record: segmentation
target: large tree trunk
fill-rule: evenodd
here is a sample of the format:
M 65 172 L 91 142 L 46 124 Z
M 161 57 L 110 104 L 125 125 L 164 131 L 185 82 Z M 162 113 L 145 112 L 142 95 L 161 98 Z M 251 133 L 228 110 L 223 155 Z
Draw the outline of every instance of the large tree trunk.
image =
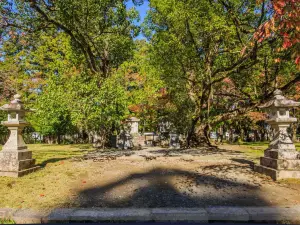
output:
M 195 133 L 196 125 L 199 120 L 199 117 L 197 117 L 193 119 L 186 139 L 187 145 L 188 148 L 193 146 L 193 145 L 192 141 L 193 143 L 195 138 Z
M 198 121 L 194 120 L 193 121 L 192 125 L 187 137 L 187 147 L 189 148 L 191 147 L 206 146 L 212 147 L 212 145 L 209 139 L 209 134 L 210 126 L 207 124 L 200 124 L 197 128 L 197 123 L 199 120 L 198 118 Z

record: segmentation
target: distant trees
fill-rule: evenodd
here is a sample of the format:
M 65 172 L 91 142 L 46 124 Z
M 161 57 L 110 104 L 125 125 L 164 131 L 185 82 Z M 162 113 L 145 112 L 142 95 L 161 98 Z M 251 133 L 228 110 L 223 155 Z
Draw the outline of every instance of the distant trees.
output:
M 149 3 L 151 8 L 148 15 L 148 19 L 145 24 L 145 31 L 153 47 L 153 64 L 160 73 L 167 86 L 178 114 L 178 121 L 184 120 L 188 128 L 187 145 L 191 147 L 193 140 L 199 145 L 199 141 L 209 143 L 208 136 L 209 128 L 221 122 L 246 113 L 271 96 L 276 87 L 286 91 L 290 89 L 300 78 L 296 65 L 291 62 L 291 55 L 289 51 L 276 51 L 282 44 L 282 39 L 274 32 L 266 38 L 256 37 L 272 15 L 271 9 L 264 0 L 259 4 L 255 1 L 239 1 L 235 0 L 223 1 L 212 1 L 206 0 L 199 2 L 191 0 L 182 1 L 160 0 L 153 0 Z
M 240 126 L 240 121 L 248 121 L 241 131 L 247 126 L 259 128 L 253 116 L 257 106 L 268 99 L 277 87 L 293 98 L 299 98 L 299 33 L 297 5 L 297 1 L 265 0 L 257 1 L 221 0 L 213 1 L 177 0 L 151 0 L 149 14 L 141 27 L 135 23 L 139 17 L 137 10 L 125 8 L 128 1 L 108 0 L 101 1 L 83 0 L 2 0 L 0 4 L 0 104 L 8 101 L 15 92 L 22 92 L 28 107 L 37 109 L 36 113 L 30 114 L 28 118 L 35 130 L 59 143 L 62 136 L 77 133 L 91 140 L 97 138 L 102 146 L 108 143 L 109 135 L 118 133 L 122 126 L 122 121 L 128 117 L 134 115 L 142 119 L 141 127 L 146 130 L 156 130 L 158 123 L 163 120 L 170 121 L 178 132 L 186 134 L 187 146 L 210 144 L 208 136 L 210 130 L 225 123 Z M 148 38 L 148 42 L 134 40 L 141 28 Z M 0 131 L 5 135 L 6 130 L 0 126 Z M 144 1 L 133 1 L 138 5 Z

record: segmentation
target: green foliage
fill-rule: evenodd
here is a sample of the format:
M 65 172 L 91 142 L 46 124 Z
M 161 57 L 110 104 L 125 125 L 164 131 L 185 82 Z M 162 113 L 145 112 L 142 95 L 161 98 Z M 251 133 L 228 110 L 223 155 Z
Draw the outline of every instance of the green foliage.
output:
M 295 87 L 295 82 L 299 81 L 299 72 L 292 60 L 294 54 L 290 49 L 280 50 L 283 41 L 274 33 L 264 40 L 256 40 L 255 34 L 271 14 L 267 6 L 254 0 L 246 1 L 233 0 L 221 1 L 202 0 L 200 5 L 196 0 L 150 0 L 150 10 L 143 25 L 143 29 L 149 41 L 133 41 L 140 29 L 135 22 L 140 18 L 135 8 L 127 9 L 125 4 L 129 1 L 109 0 L 98 1 L 88 0 L 51 0 L 47 1 L 31 0 L 2 0 L 0 4 L 2 18 L 0 30 L 0 85 L 0 103 L 8 102 L 16 92 L 23 94 L 26 107 L 37 109 L 28 118 L 36 131 L 48 136 L 57 136 L 81 132 L 108 137 L 112 133 L 118 133 L 122 127 L 122 123 L 128 116 L 138 116 L 142 121 L 141 125 L 144 130 L 156 130 L 158 122 L 162 120 L 169 120 L 178 132 L 191 134 L 206 127 L 213 126 L 218 127 L 225 124 L 239 127 L 241 120 L 250 121 L 244 126 L 256 127 L 246 114 L 271 96 L 275 88 L 280 88 L 294 98 L 298 98 L 299 85 Z M 7 134 L 7 130 L 0 126 L 0 136 Z M 0 113 L 0 119 L 4 119 L 5 114 Z M 142 4 L 142 0 L 138 1 L 134 4 Z
M 166 85 L 170 96 L 169 108 L 167 108 L 171 120 L 175 118 L 176 126 L 181 130 L 189 130 L 193 133 L 197 123 L 201 130 L 205 124 L 216 125 L 221 122 L 235 117 L 239 114 L 243 114 L 252 109 L 271 96 L 276 87 L 287 91 L 299 77 L 294 66 L 284 64 L 292 62 L 288 52 L 280 53 L 276 50 L 281 44 L 281 40 L 274 36 L 267 41 L 258 41 L 253 39 L 253 35 L 259 26 L 267 20 L 269 9 L 264 4 L 260 5 L 255 1 L 240 1 L 236 0 L 224 1 L 211 1 L 207 0 L 199 2 L 191 0 L 183 1 L 163 0 L 153 0 L 149 3 L 151 8 L 144 24 L 144 31 L 152 44 L 151 59 L 153 65 L 160 74 Z M 276 63 L 276 58 L 286 58 L 280 64 Z
M 51 0 L 47 1 L 29 0 L 5 0 L 0 2 L 3 18 L 3 26 L 1 26 L 0 33 L 3 38 L 9 37 L 18 41 L 25 33 L 29 37 L 27 40 L 31 46 L 39 37 L 38 33 L 42 30 L 47 33 L 51 38 L 53 31 L 63 32 L 71 38 L 72 44 L 75 50 L 85 57 L 86 64 L 93 73 L 96 73 L 103 77 L 107 77 L 112 69 L 118 66 L 132 54 L 133 42 L 133 38 L 138 34 L 139 28 L 133 23 L 140 18 L 135 8 L 127 10 L 125 5 L 126 1 L 114 0 L 103 0 L 99 1 L 89 0 Z

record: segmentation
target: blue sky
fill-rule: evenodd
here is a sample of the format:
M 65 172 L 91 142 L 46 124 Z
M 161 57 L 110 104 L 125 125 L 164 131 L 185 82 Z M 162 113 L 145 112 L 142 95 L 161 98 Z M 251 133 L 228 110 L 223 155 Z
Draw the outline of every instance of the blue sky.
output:
M 133 2 L 131 1 L 130 0 L 127 4 L 127 8 L 131 8 L 134 7 L 139 11 L 140 17 L 140 21 L 136 24 L 139 24 L 140 25 L 143 21 L 146 15 L 147 11 L 149 8 L 149 2 L 146 0 L 145 0 L 144 4 L 140 6 L 134 6 Z M 145 39 L 145 37 L 140 32 L 140 35 L 135 39 Z

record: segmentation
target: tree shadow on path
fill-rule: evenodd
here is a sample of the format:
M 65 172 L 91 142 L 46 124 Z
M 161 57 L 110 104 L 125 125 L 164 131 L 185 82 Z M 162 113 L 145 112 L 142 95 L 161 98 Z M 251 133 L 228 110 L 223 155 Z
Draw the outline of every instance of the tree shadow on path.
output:
M 163 169 L 157 168 L 145 173 L 135 173 L 111 183 L 103 186 L 94 187 L 83 191 L 79 193 L 77 201 L 81 207 L 86 208 L 90 207 L 119 208 L 129 207 L 134 208 L 171 208 L 215 206 L 268 206 L 269 204 L 260 196 L 258 187 L 254 185 L 243 183 L 205 174 L 201 174 L 183 170 L 173 169 Z M 174 185 L 174 180 L 182 183 L 184 185 Z

